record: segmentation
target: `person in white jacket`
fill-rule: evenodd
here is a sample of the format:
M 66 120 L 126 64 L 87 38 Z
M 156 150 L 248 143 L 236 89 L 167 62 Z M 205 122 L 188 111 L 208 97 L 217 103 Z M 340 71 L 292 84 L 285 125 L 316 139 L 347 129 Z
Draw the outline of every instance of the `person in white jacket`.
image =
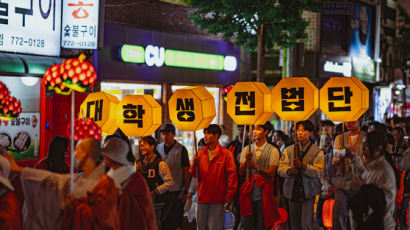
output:
M 396 190 L 396 185 L 394 172 L 392 168 L 384 157 L 385 145 L 385 136 L 382 132 L 373 131 L 364 136 L 363 141 L 363 153 L 365 160 L 364 164 L 358 155 L 354 154 L 347 148 L 346 155 L 350 160 L 354 173 L 362 179 L 362 184 L 373 184 L 384 191 L 386 205 L 384 219 L 384 229 L 389 230 L 394 230 L 396 224 L 393 217 L 395 204 Z M 352 223 L 352 229 L 355 229 L 355 223 Z

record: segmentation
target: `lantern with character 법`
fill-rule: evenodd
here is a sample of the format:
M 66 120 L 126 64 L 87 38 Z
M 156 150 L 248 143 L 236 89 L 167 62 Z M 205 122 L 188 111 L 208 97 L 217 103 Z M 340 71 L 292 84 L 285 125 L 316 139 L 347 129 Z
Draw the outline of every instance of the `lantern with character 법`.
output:
M 118 126 L 123 132 L 126 136 L 138 136 L 138 137 L 150 135 L 161 125 L 162 113 L 161 107 L 155 99 L 150 95 L 126 95 L 117 106 L 116 113 L 116 122 Z
M 320 107 L 322 111 L 330 120 L 335 121 L 342 121 L 346 122 L 358 120 L 363 113 L 369 108 L 369 91 L 366 87 L 358 78 L 354 77 L 331 77 L 328 81 L 320 90 Z
M 228 94 L 227 100 L 227 111 L 230 117 L 239 125 L 253 125 L 264 124 L 269 118 L 273 113 L 271 105 L 271 92 L 267 86 L 263 83 L 259 82 L 237 82 Z
M 98 92 L 94 93 L 90 93 L 81 105 L 79 117 L 88 117 L 94 120 L 96 124 L 100 126 L 103 132 L 110 134 L 114 133 L 118 127 L 116 123 L 116 108 L 119 103 L 118 98 L 110 94 L 103 92 Z
M 273 88 L 272 93 L 272 108 L 276 114 L 277 113 L 280 118 L 286 121 L 299 121 L 306 120 L 318 109 L 319 105 L 319 91 L 311 82 L 308 78 L 304 77 L 290 77 L 288 78 L 284 78 Z
M 188 87 L 176 90 L 168 102 L 170 118 L 175 125 L 182 131 L 193 131 L 203 129 L 209 126 L 212 121 L 216 115 L 215 102 L 213 97 L 204 87 L 200 86 L 194 87 Z

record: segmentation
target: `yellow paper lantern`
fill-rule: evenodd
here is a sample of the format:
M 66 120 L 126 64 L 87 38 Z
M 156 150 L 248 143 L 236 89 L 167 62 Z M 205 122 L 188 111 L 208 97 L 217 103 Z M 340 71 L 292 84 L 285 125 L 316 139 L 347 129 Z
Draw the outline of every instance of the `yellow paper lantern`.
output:
M 193 131 L 202 129 L 207 128 L 214 118 L 216 116 L 215 101 L 213 97 L 204 87 L 200 86 L 196 86 L 194 87 L 188 87 L 176 90 L 169 100 L 168 105 L 170 118 L 175 125 L 182 131 Z
M 343 122 L 356 121 L 369 107 L 369 91 L 365 85 L 356 77 L 331 77 L 328 81 L 320 90 L 320 108 L 326 115 L 330 120 L 335 121 L 345 121 Z
M 117 106 L 117 117 L 116 122 L 119 128 L 123 131 L 125 135 L 130 136 L 145 136 L 150 135 L 161 125 L 162 113 L 162 108 L 154 98 L 150 95 L 126 95 Z
M 272 108 L 278 115 L 282 120 L 289 121 L 300 121 L 307 120 L 319 107 L 319 91 L 315 85 L 306 77 L 291 77 L 287 78 L 284 78 L 273 88 L 272 93 Z
M 264 83 L 258 82 L 237 82 L 230 92 L 228 93 L 227 100 L 227 111 L 230 117 L 239 125 L 254 125 L 264 124 L 270 117 L 273 113 L 271 102 L 271 93 L 268 87 Z
M 104 133 L 113 134 L 118 127 L 116 123 L 116 107 L 119 103 L 118 98 L 110 94 L 103 92 L 98 92 L 94 93 L 90 93 L 83 102 L 80 107 L 80 111 L 79 118 L 88 117 L 94 120 Z

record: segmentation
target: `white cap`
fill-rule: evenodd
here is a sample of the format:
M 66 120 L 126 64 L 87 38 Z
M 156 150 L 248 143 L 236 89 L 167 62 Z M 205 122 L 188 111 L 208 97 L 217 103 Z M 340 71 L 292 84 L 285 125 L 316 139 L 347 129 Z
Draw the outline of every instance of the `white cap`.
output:
M 129 147 L 127 143 L 123 140 L 122 139 L 117 137 L 112 137 L 114 138 L 109 139 L 102 150 L 101 149 L 101 154 L 111 159 L 112 160 L 124 165 L 131 165 L 131 161 L 128 161 L 127 156 L 129 151 Z

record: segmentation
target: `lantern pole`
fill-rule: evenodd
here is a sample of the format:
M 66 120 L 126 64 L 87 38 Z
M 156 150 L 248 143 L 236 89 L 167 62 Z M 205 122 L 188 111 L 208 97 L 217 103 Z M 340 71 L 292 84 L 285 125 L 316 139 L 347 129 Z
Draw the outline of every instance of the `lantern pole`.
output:
M 70 193 L 73 194 L 74 186 L 74 153 L 74 127 L 75 101 L 75 91 L 72 91 L 71 102 L 71 144 L 70 142 L 71 146 L 70 165 Z
M 197 147 L 197 143 L 196 132 L 194 129 L 193 133 L 194 139 L 194 148 L 196 157 L 198 164 L 195 168 L 196 168 L 196 173 L 198 182 L 200 181 L 200 177 L 199 162 Z
M 345 134 L 344 136 L 345 129 L 344 126 L 345 128 L 344 120 L 342 123 L 342 142 L 340 143 L 340 147 L 342 147 L 343 146 L 344 148 L 344 138 Z
M 244 144 L 245 141 L 247 129 L 247 127 L 246 129 L 247 125 L 244 125 L 244 129 L 242 142 L 242 146 L 241 151 L 243 151 L 245 143 Z
M 252 133 L 253 129 L 252 125 L 250 125 L 249 130 L 249 144 L 248 153 L 251 152 L 252 138 L 253 140 L 252 136 Z M 250 180 L 251 180 L 251 175 L 249 163 L 247 165 L 247 174 Z M 246 158 L 246 155 L 245 156 Z
M 297 140 L 297 129 L 296 125 L 297 123 L 298 122 L 294 121 L 294 154 L 293 165 L 295 168 L 295 162 L 297 159 L 297 155 L 299 151 L 299 144 Z

